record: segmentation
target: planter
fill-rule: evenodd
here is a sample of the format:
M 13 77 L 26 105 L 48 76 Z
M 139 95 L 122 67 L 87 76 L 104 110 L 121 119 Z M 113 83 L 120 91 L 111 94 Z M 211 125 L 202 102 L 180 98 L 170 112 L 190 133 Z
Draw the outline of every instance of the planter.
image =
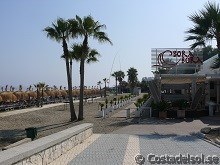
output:
M 140 111 L 138 110 L 137 109 L 134 113 L 134 117 L 140 117 Z
M 167 112 L 165 111 L 159 111 L 159 118 L 162 119 L 166 119 L 167 117 Z
M 185 118 L 185 110 L 177 110 L 177 118 Z
M 98 111 L 97 114 L 98 117 L 102 117 L 103 116 L 103 112 L 102 111 Z

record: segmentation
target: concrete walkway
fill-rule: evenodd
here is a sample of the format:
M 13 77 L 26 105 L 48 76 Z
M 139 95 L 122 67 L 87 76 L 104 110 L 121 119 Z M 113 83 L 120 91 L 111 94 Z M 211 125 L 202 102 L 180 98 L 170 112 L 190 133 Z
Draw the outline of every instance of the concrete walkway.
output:
M 125 165 L 132 164 L 136 164 L 135 159 L 135 155 L 140 154 L 146 158 L 145 163 L 148 164 L 147 159 L 148 154 L 162 155 L 166 154 L 173 155 L 183 154 L 184 155 L 190 154 L 194 156 L 203 154 L 206 156 L 211 155 L 215 155 L 219 156 L 220 148 L 217 147 L 198 138 L 194 136 L 186 135 L 161 135 L 157 134 L 147 135 L 139 135 L 117 134 L 94 134 L 83 143 L 78 145 L 61 157 L 51 164 L 56 165 L 63 165 L 67 164 L 72 165 L 98 165 L 102 164 L 109 165 L 119 165 L 123 164 Z
M 119 165 L 123 164 L 126 165 L 133 164 L 137 164 L 134 157 L 138 154 L 141 154 L 145 159 L 145 164 L 150 164 L 148 158 L 149 154 L 154 154 L 160 156 L 166 154 L 174 156 L 180 154 L 185 155 L 189 154 L 194 156 L 203 154 L 205 157 L 209 155 L 217 155 L 220 159 L 220 148 L 197 137 L 198 136 L 193 135 L 198 132 L 202 127 L 207 126 L 199 120 L 189 121 L 166 121 L 150 119 L 145 119 L 147 120 L 142 120 L 140 124 L 136 125 L 131 125 L 123 128 L 116 131 L 111 134 L 93 134 L 90 138 L 86 139 L 83 143 L 78 145 L 61 157 L 51 164 L 56 165 L 62 165 L 66 164 L 73 165 L 97 165 L 101 164 L 110 165 Z
M 130 114 L 132 114 L 136 109 L 136 105 L 135 107 L 134 103 L 133 101 L 131 105 L 130 103 L 130 105 L 125 107 L 121 110 L 110 117 L 120 118 L 124 118 L 128 117 L 126 116 L 127 114 L 126 109 L 130 108 L 128 109 L 130 109 Z

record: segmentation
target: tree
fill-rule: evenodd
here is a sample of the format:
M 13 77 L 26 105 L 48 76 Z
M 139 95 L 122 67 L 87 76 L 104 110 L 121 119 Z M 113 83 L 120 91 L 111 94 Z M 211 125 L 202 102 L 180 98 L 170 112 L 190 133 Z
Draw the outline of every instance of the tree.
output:
M 115 77 L 116 83 L 116 96 L 118 93 L 118 88 L 117 81 L 119 81 L 120 88 L 121 86 L 121 82 L 122 82 L 125 75 L 123 71 L 115 71 L 111 76 Z M 121 89 L 120 90 L 121 92 Z
M 69 55 L 67 41 L 72 37 L 74 37 L 74 32 L 72 29 L 74 25 L 69 23 L 69 22 L 61 18 L 59 18 L 55 21 L 57 22 L 52 23 L 52 24 L 51 28 L 50 25 L 43 30 L 47 33 L 47 37 L 58 42 L 58 43 L 62 43 L 63 51 L 63 56 L 65 60 L 67 77 L 68 87 L 68 92 L 70 109 L 71 121 L 75 121 L 77 118 L 75 112 L 73 101 L 72 92 L 72 79 L 71 72 L 68 55 Z
M 84 89 L 84 79 L 85 67 L 85 63 L 87 63 L 98 62 L 98 58 L 100 55 L 97 50 L 93 49 L 90 49 L 90 47 L 87 51 L 89 52 L 87 54 L 83 54 L 83 45 L 78 44 L 74 44 L 72 47 L 72 51 L 70 51 L 71 60 L 72 59 L 73 59 L 79 62 L 80 62 L 80 103 L 82 103 L 82 107 L 83 107 Z M 80 111 L 80 108 L 79 110 L 79 114 L 80 112 L 82 113 L 78 116 L 78 120 L 82 120 L 83 118 L 83 110 Z
M 111 76 L 115 77 L 115 83 L 116 81 L 115 89 L 115 93 L 117 96 L 118 92 L 118 88 L 117 84 L 118 78 L 118 72 L 113 72 L 115 73 L 111 74 Z
M 73 31 L 72 35 L 74 35 L 72 37 L 78 36 L 83 38 L 82 48 L 81 55 L 80 64 L 80 68 L 82 72 L 80 74 L 81 78 L 79 79 L 81 80 L 80 87 L 80 97 L 79 109 L 78 120 L 83 120 L 83 98 L 81 98 L 83 96 L 84 78 L 84 65 L 87 55 L 88 57 L 89 51 L 88 40 L 91 36 L 94 40 L 95 39 L 102 43 L 103 42 L 109 42 L 111 45 L 112 43 L 105 32 L 101 31 L 107 27 L 103 24 L 99 24 L 101 23 L 99 21 L 95 21 L 90 15 L 83 18 L 80 18 L 80 17 L 76 15 L 75 19 L 70 19 L 69 22 L 71 26 L 71 31 Z
M 132 94 L 134 89 L 134 88 L 136 85 L 138 81 L 137 76 L 138 74 L 136 69 L 132 67 L 130 68 L 129 68 L 127 72 L 128 78 L 128 82 L 131 89 Z
M 194 49 L 198 46 L 205 46 L 207 41 L 214 39 L 215 39 L 217 43 L 218 53 L 218 58 L 220 58 L 220 52 L 219 54 L 220 48 L 220 11 L 219 4 L 208 2 L 209 3 L 205 4 L 204 9 L 199 11 L 197 14 L 195 11 L 195 13 L 189 16 L 190 21 L 192 21 L 194 26 L 187 31 L 185 32 L 189 34 L 185 40 L 186 41 L 191 41 L 195 42 L 190 47 Z
M 100 90 L 100 97 L 102 97 L 101 86 L 102 82 L 101 84 L 101 81 L 98 81 L 97 84 L 99 86 Z
M 142 81 L 140 83 L 141 91 L 144 92 L 149 92 L 149 86 L 148 82 L 142 79 Z
M 44 94 L 44 90 L 49 86 L 47 85 L 43 82 L 40 82 L 34 86 L 37 87 L 37 91 L 39 92 L 37 92 L 39 96 L 37 97 L 40 98 L 41 101 L 40 102 L 41 108 L 43 106 Z
M 105 90 L 104 95 L 105 98 L 106 96 L 106 92 L 107 86 L 106 88 L 106 83 L 108 83 L 109 79 L 105 78 L 103 80 L 105 85 L 105 89 L 103 90 Z
M 128 93 L 129 89 L 128 83 L 126 81 L 122 81 L 120 84 L 121 91 L 124 93 Z
M 122 71 L 118 71 L 117 76 L 118 74 L 118 79 L 120 88 L 119 92 L 120 90 L 120 94 L 122 91 L 122 86 L 121 85 L 123 84 L 121 84 L 125 76 L 124 72 Z

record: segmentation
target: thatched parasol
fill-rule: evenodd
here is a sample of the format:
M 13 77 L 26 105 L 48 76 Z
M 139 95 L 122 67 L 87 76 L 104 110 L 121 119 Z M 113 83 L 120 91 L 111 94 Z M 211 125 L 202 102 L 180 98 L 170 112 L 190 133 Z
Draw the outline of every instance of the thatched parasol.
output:
M 37 93 L 33 91 L 29 91 L 25 92 L 27 93 L 29 98 L 32 99 L 38 98 L 37 97 Z
M 48 96 L 54 98 L 55 96 L 55 92 L 52 90 L 47 90 L 45 91 Z
M 55 97 L 61 97 L 62 96 L 60 91 L 58 90 L 53 90 L 53 91 L 55 95 Z
M 0 97 L 0 102 L 4 101 L 3 100 L 1 96 Z
M 26 101 L 24 100 L 29 100 L 29 97 L 27 93 L 22 91 L 17 91 L 13 93 L 17 98 L 17 100 L 21 100 Z
M 12 93 L 14 92 L 10 92 L 6 91 L 4 93 L 3 91 L 0 95 L 2 99 L 2 101 L 7 102 L 13 102 L 17 101 L 17 97 Z
M 62 96 L 63 97 L 67 97 L 68 95 L 66 91 L 64 90 L 60 90 L 60 92 Z

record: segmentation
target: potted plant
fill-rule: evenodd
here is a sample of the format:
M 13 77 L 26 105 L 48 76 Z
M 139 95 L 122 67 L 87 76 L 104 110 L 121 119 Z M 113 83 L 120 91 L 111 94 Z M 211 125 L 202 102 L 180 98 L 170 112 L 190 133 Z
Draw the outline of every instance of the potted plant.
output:
M 141 103 L 138 102 L 134 103 L 137 108 L 137 111 L 139 109 L 140 105 L 140 104 Z
M 141 106 L 143 102 L 142 98 L 138 98 L 137 101 L 139 104 L 139 106 Z
M 108 99 L 106 97 L 105 102 L 106 108 L 107 110 L 108 103 Z
M 115 97 L 113 100 L 116 106 L 117 99 Z
M 185 111 L 188 106 L 188 102 L 185 100 L 179 100 L 178 103 L 177 118 L 185 118 Z
M 159 117 L 160 119 L 164 119 L 167 118 L 167 111 L 169 107 L 169 104 L 165 101 L 163 100 L 157 103 L 156 104 L 156 108 L 159 112 Z
M 120 101 L 122 104 L 123 98 L 123 96 L 120 97 Z
M 137 108 L 137 109 L 134 113 L 135 117 L 140 117 L 140 109 L 139 111 L 140 106 L 139 102 L 135 102 L 137 103 L 134 103 Z
M 113 104 L 113 100 L 111 100 L 110 102 L 111 108 Z
M 103 103 L 99 103 L 100 108 L 101 106 L 101 112 L 104 106 L 104 104 Z

